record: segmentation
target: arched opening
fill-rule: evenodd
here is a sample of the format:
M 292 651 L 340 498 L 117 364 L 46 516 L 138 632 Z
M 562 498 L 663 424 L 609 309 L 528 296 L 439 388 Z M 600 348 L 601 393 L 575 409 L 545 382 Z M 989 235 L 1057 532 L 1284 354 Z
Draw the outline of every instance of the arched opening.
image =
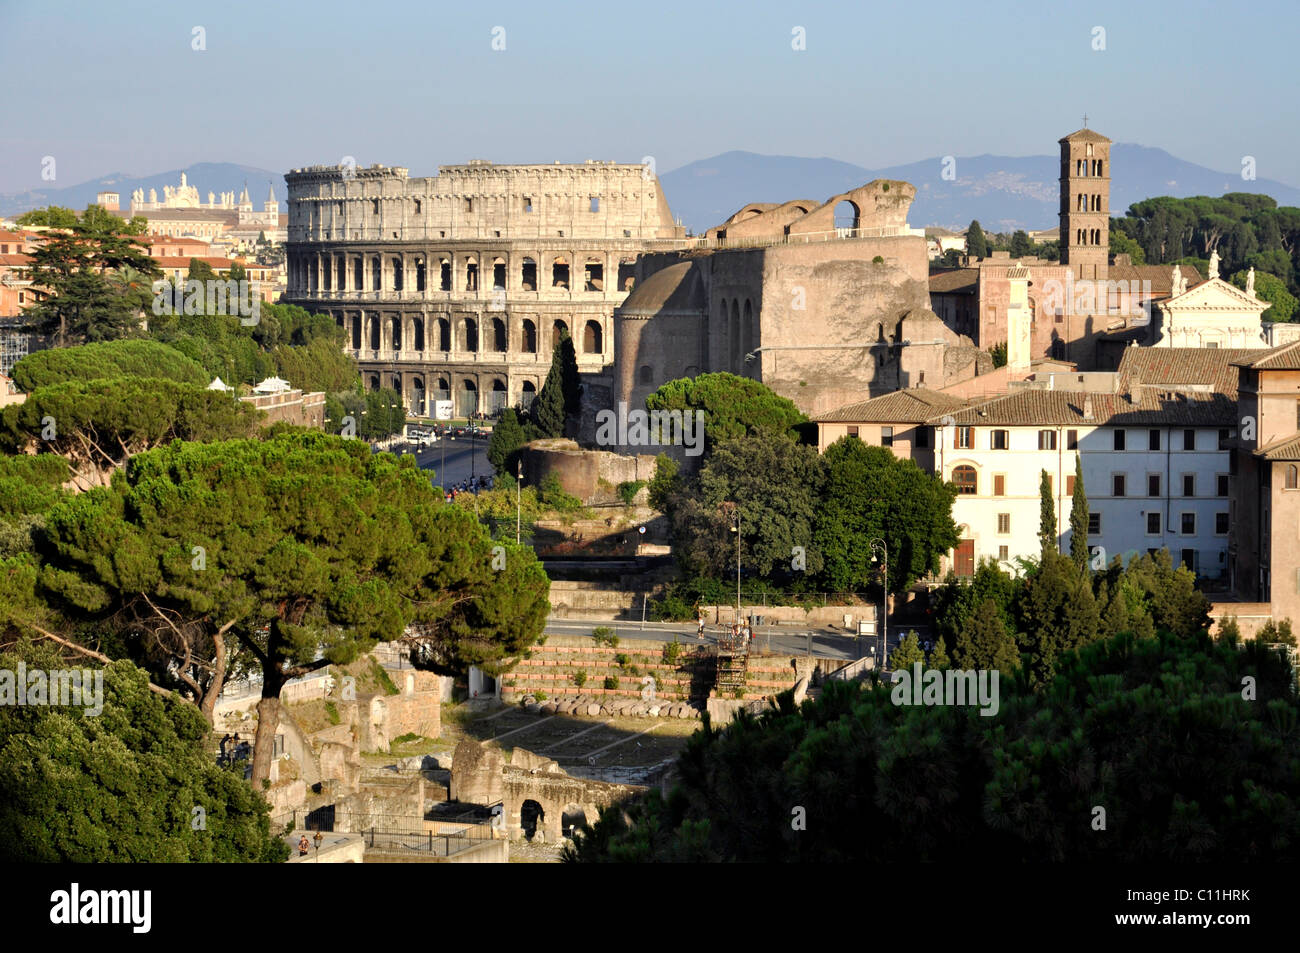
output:
M 624 260 L 619 263 L 617 280 L 618 282 L 618 289 L 624 292 L 630 292 L 634 284 L 634 274 L 635 264 L 633 260 Z
M 401 376 L 395 374 L 392 378 L 392 384 L 391 386 L 393 391 L 400 395 L 403 393 L 403 388 Z
M 603 350 L 603 333 L 599 322 L 590 319 L 586 324 L 584 329 L 583 348 L 585 354 L 601 354 Z
M 457 410 L 458 416 L 467 418 L 478 411 L 478 394 L 475 382 L 467 378 L 462 381 Z
M 495 258 L 493 265 L 493 290 L 504 290 L 506 285 L 506 263 L 504 259 L 500 258 Z
M 416 375 L 412 380 L 411 401 L 410 399 L 412 413 L 418 416 L 427 416 L 425 386 L 423 377 Z
M 551 284 L 553 288 L 559 288 L 567 290 L 570 286 L 569 264 L 565 258 L 561 256 L 554 259 L 552 265 L 552 279 Z
M 353 290 L 364 290 L 364 284 L 363 259 L 359 257 L 353 260 Z
M 451 338 L 450 323 L 448 319 L 442 318 L 437 320 L 439 340 L 438 350 L 448 353 L 451 349 Z
M 1290 489 L 1295 489 L 1299 486 L 1300 472 L 1295 464 L 1287 466 L 1285 488 Z
M 536 387 L 534 383 L 530 381 L 525 381 L 522 385 L 520 404 L 520 408 L 524 411 L 528 411 L 536 397 Z
M 424 292 L 426 288 L 426 266 L 423 258 L 417 258 L 415 262 L 416 278 L 416 288 L 417 292 Z
M 392 346 L 393 350 L 400 351 L 403 345 L 402 322 L 400 317 L 392 317 L 390 320 L 390 327 Z
M 393 290 L 402 292 L 404 275 L 403 270 L 403 261 L 395 256 L 392 260 L 393 278 Z
M 544 811 L 540 803 L 529 798 L 523 802 L 520 809 L 520 823 L 525 839 L 532 840 L 540 829 L 545 817 Z
M 362 334 L 362 315 L 352 315 L 351 324 L 351 331 L 352 347 L 358 350 L 361 348 Z
M 378 374 L 371 374 L 368 378 L 368 388 L 372 391 L 377 391 L 380 387 L 380 379 Z
M 738 302 L 733 300 L 731 304 L 730 329 L 731 359 L 732 366 L 738 373 L 741 356 L 740 315 Z
M 751 374 L 753 362 L 750 355 L 754 348 L 754 338 L 752 306 L 750 300 L 746 299 L 744 306 L 742 322 L 742 373 L 747 376 Z
M 503 353 L 507 350 L 507 335 L 505 322 L 499 318 L 492 318 L 492 327 L 493 351 Z
M 463 323 L 462 334 L 462 339 L 464 343 L 464 350 L 470 352 L 476 352 L 479 350 L 478 339 L 478 328 L 476 320 L 471 318 L 466 318 Z
M 448 378 L 439 377 L 435 380 L 434 385 L 433 400 L 438 401 L 447 402 L 451 400 L 450 385 Z
M 639 384 L 644 385 L 650 385 L 653 381 L 653 371 L 651 365 L 643 365 L 639 368 L 638 379 Z
M 597 292 L 602 291 L 604 286 L 603 263 L 598 259 L 588 258 L 584 268 L 584 290 L 590 292 Z
M 860 211 L 855 202 L 845 199 L 837 203 L 833 211 L 833 219 L 836 230 L 842 233 L 847 233 L 855 231 L 860 228 Z
M 369 345 L 372 350 L 380 350 L 380 345 L 381 327 L 379 319 L 376 315 L 369 318 Z
M 381 258 L 378 256 L 374 256 L 371 263 L 372 277 L 372 290 L 377 291 L 382 290 L 382 283 L 383 273 Z
M 537 354 L 537 335 L 536 324 L 530 319 L 525 319 L 522 323 L 522 349 L 524 353 Z
M 452 266 L 449 260 L 444 258 L 440 260 L 440 291 L 448 292 L 452 290 Z
M 415 317 L 412 319 L 413 341 L 414 351 L 421 352 L 425 350 L 424 321 L 422 317 Z
M 471 258 L 465 262 L 465 291 L 477 291 L 478 287 L 478 265 L 475 259 Z
M 563 337 L 568 334 L 569 329 L 565 321 L 560 320 L 556 320 L 553 325 L 552 348 L 557 347 L 560 343 Z
M 494 416 L 496 416 L 507 407 L 507 386 L 504 380 L 498 379 L 493 379 L 491 386 L 491 391 L 489 397 L 487 411 Z
M 537 265 L 535 260 L 530 257 L 526 257 L 522 260 L 521 275 L 521 286 L 523 291 L 537 291 Z
M 973 466 L 961 465 L 954 468 L 952 472 L 952 481 L 960 495 L 973 495 L 977 493 L 977 473 Z
M 584 808 L 580 805 L 572 804 L 565 807 L 561 818 L 561 828 L 562 836 L 569 839 L 574 839 L 575 832 L 588 824 Z

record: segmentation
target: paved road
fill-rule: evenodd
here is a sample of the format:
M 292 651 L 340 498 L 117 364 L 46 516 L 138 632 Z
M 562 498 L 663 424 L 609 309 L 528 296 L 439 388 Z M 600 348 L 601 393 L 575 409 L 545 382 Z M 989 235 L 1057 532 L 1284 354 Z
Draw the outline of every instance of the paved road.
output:
M 833 630 L 790 626 L 761 626 L 755 628 L 755 645 L 759 650 L 792 655 L 811 652 L 813 656 L 850 661 L 879 649 L 875 638 L 859 639 Z M 676 635 L 685 644 L 714 644 L 720 631 L 717 627 L 706 627 L 706 635 L 703 643 L 696 638 L 697 625 L 691 623 L 635 622 L 623 620 L 609 622 L 550 618 L 545 629 L 547 634 L 589 636 L 595 626 L 609 626 L 621 640 L 664 640 Z M 891 650 L 897 645 L 902 633 L 891 628 L 889 638 Z
M 439 442 L 426 447 L 419 447 L 415 457 L 420 468 L 436 472 L 435 481 L 440 485 L 448 486 L 470 479 L 471 475 L 484 476 L 493 474 L 493 468 L 486 458 L 487 438 L 481 437 L 472 440 L 468 437 L 458 437 L 454 440 L 444 437 Z M 413 446 L 408 444 L 395 446 L 392 452 L 410 452 Z

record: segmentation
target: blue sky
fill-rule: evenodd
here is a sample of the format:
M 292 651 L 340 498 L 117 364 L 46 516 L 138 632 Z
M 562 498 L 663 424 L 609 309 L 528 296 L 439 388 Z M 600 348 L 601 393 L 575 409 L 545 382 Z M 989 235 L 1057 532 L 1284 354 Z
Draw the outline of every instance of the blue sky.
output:
M 1257 0 L 1245 7 L 1206 3 L 997 4 L 918 2 L 903 5 L 790 2 L 521 3 L 271 2 L 0 2 L 0 53 L 11 99 L 0 164 L 0 192 L 39 187 L 42 156 L 55 156 L 59 185 L 70 185 L 113 171 L 144 175 L 203 161 L 231 161 L 277 170 L 353 156 L 362 164 L 406 165 L 416 175 L 475 157 L 504 162 L 655 157 L 660 172 L 728 150 L 836 158 L 875 168 L 941 155 L 1045 154 L 1088 113 L 1092 126 L 1117 141 L 1147 144 L 1214 169 L 1237 171 L 1245 154 L 1256 157 L 1258 176 L 1300 185 L 1300 123 L 1294 61 L 1300 3 Z M 806 30 L 806 50 L 792 50 L 792 28 Z M 191 49 L 195 26 L 205 30 L 206 51 Z M 1094 27 L 1105 28 L 1105 51 L 1093 51 Z M 491 49 L 496 26 L 505 27 L 505 50 Z

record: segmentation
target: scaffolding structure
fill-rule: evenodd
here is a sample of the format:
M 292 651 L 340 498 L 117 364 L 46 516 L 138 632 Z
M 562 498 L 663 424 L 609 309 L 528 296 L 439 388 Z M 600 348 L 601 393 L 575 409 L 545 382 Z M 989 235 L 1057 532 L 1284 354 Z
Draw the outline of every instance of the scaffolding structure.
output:
M 750 639 L 743 634 L 732 635 L 729 631 L 720 636 L 717 645 L 716 688 L 719 695 L 745 689 L 746 679 Z

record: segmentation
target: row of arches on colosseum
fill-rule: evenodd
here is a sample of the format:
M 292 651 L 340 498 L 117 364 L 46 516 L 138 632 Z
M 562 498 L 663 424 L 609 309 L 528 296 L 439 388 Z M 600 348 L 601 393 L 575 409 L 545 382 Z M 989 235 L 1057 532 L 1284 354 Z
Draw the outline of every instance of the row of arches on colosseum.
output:
M 454 373 L 426 375 L 418 372 L 369 371 L 364 374 L 367 389 L 373 391 L 387 386 L 401 395 L 408 411 L 419 416 L 433 416 L 435 401 L 452 401 L 455 416 L 466 417 L 476 412 L 493 416 L 511 405 L 527 410 L 536 396 L 540 385 L 537 378 L 509 379 L 507 375 L 493 374 L 474 375 Z
M 632 290 L 634 257 L 559 252 L 524 256 L 511 253 L 448 253 L 395 255 L 388 253 L 295 255 L 289 262 L 290 291 L 299 293 L 332 292 L 424 292 L 533 291 L 562 290 L 604 292 L 609 271 L 617 270 L 615 289 L 623 293 Z
M 760 377 L 761 361 L 757 351 L 760 343 L 756 315 L 750 299 L 728 299 L 724 297 L 720 303 L 720 310 L 727 336 L 727 351 L 733 373 L 742 376 Z
M 539 354 L 539 345 L 545 345 L 545 354 L 549 355 L 565 333 L 572 334 L 570 322 L 559 318 L 551 321 L 549 340 L 539 340 L 539 322 L 527 317 L 512 322 L 506 317 L 484 317 L 464 316 L 432 318 L 427 325 L 423 315 L 340 314 L 335 313 L 336 324 L 349 333 L 349 346 L 355 350 L 387 351 L 495 353 Z M 604 356 L 607 337 L 602 321 L 590 318 L 581 326 L 581 335 L 573 342 L 578 356 Z

